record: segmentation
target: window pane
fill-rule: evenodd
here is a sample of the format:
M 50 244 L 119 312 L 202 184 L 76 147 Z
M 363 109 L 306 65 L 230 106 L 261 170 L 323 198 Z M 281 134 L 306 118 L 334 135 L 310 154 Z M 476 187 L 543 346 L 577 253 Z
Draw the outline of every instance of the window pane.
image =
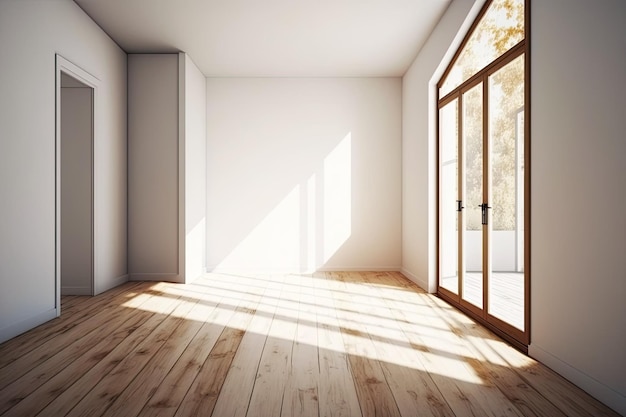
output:
M 463 237 L 463 251 L 465 270 L 463 277 L 463 287 L 462 298 L 481 308 L 483 303 L 483 245 L 482 240 L 483 236 L 481 218 L 481 210 L 478 206 L 483 203 L 483 84 L 481 83 L 464 93 L 462 102 L 463 120 L 464 168 L 464 197 L 465 233 Z
M 458 221 L 457 202 L 459 198 L 458 187 L 458 99 L 441 108 L 439 114 L 439 143 L 440 165 L 439 169 L 440 177 L 440 275 L 440 286 L 458 295 Z
M 516 229 L 519 198 L 523 199 L 523 157 L 520 153 L 523 148 L 523 124 L 520 129 L 519 123 L 523 120 L 524 102 L 524 56 L 522 55 L 489 77 L 490 129 L 490 143 L 492 162 L 492 192 L 493 218 L 492 222 L 494 231 L 512 231 Z
M 522 55 L 505 66 L 489 77 L 489 137 L 491 164 L 491 209 L 492 239 L 492 272 L 489 277 L 489 313 L 524 331 L 524 276 L 523 271 L 524 221 L 523 217 L 524 203 L 524 137 L 523 133 L 524 107 L 524 56 Z
M 455 62 L 440 88 L 440 97 L 443 97 L 522 40 L 525 36 L 524 27 L 524 0 L 494 0 L 468 40 L 465 46 Z

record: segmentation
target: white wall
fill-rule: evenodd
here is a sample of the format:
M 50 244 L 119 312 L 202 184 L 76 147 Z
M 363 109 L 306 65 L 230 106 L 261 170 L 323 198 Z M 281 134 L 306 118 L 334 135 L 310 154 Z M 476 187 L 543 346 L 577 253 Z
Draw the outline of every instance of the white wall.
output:
M 532 139 L 531 244 L 531 355 L 538 358 L 626 416 L 626 164 L 626 107 L 623 102 L 626 95 L 626 2 L 606 0 L 598 2 L 555 0 L 548 2 L 533 1 L 531 20 L 531 77 L 532 81 L 531 126 Z
M 207 98 L 206 93 L 206 79 L 188 55 L 183 54 L 180 58 L 184 66 L 184 80 L 184 87 L 183 114 L 184 122 L 181 124 L 184 130 L 183 138 L 184 144 L 184 196 L 185 242 L 184 246 L 185 270 L 185 281 L 190 282 L 205 272 L 206 268 L 206 109 Z
M 60 253 L 61 295 L 92 295 L 93 255 L 93 216 L 92 195 L 93 191 L 92 136 L 93 131 L 92 116 L 92 105 L 93 89 L 74 81 L 75 86 L 66 88 L 64 83 L 68 76 L 63 74 L 61 92 L 61 211 L 61 249 Z
M 436 95 L 435 86 L 442 73 L 484 2 L 480 0 L 453 0 L 445 13 L 403 78 L 402 93 L 402 272 L 423 288 L 431 292 L 436 291 L 436 143 L 435 110 Z
M 207 84 L 207 261 L 208 269 L 277 269 L 303 271 L 317 269 L 399 269 L 401 260 L 401 82 L 398 78 L 357 79 L 231 79 L 209 78 Z
M 177 280 L 179 275 L 178 213 L 179 191 L 178 162 L 179 142 L 179 99 L 178 54 L 128 54 L 128 102 L 129 196 L 128 218 L 129 224 L 129 277 L 134 280 Z
M 55 52 L 60 54 L 100 80 L 96 119 L 98 141 L 96 151 L 96 214 L 98 263 L 96 288 L 98 292 L 124 281 L 126 275 L 126 55 L 77 5 L 68 0 L 34 1 L 0 1 L 0 55 L 3 61 L 0 76 L 0 192 L 2 199 L 0 218 L 0 342 L 55 317 Z

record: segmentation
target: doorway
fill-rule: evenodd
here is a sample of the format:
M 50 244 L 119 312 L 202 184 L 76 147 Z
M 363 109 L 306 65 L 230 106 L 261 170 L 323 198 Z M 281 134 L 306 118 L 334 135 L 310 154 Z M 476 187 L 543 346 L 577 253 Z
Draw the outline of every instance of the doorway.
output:
M 94 120 L 96 79 L 76 66 L 57 55 L 56 79 L 57 83 L 56 110 L 57 129 L 56 148 L 56 258 L 57 310 L 60 315 L 60 295 L 95 295 L 95 229 L 94 225 L 95 213 L 95 174 L 94 164 L 95 134 Z
M 439 136 L 440 174 L 439 253 L 439 294 L 495 327 L 523 345 L 527 345 L 527 304 L 525 256 L 525 188 L 524 79 L 524 54 L 518 54 L 476 81 L 460 88 L 458 94 L 442 102 L 439 112 L 440 129 Z M 501 93 L 506 86 L 507 94 Z
M 529 121 L 526 116 L 529 100 L 528 72 L 529 68 L 525 27 L 527 19 L 524 0 L 491 0 L 487 1 L 439 83 L 438 116 L 438 295 L 479 321 L 523 351 L 527 350 L 530 341 L 529 324 L 529 192 Z

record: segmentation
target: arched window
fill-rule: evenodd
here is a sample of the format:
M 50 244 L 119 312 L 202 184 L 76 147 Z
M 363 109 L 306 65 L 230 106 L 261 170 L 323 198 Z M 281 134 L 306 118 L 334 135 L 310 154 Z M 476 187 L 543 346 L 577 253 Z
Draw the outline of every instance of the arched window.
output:
M 529 118 L 524 116 L 529 96 L 527 50 L 527 0 L 488 0 L 438 83 L 438 196 L 438 294 L 523 349 L 529 344 L 529 286 L 528 179 Z

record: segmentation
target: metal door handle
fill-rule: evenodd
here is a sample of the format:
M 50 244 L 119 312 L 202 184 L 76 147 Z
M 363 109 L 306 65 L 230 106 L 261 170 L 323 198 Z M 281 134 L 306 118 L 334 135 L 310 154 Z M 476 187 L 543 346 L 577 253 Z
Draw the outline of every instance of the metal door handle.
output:
M 477 206 L 482 208 L 482 225 L 487 225 L 488 223 L 488 212 L 487 210 L 493 208 L 490 206 L 488 206 L 488 203 L 484 203 L 480 205 Z

